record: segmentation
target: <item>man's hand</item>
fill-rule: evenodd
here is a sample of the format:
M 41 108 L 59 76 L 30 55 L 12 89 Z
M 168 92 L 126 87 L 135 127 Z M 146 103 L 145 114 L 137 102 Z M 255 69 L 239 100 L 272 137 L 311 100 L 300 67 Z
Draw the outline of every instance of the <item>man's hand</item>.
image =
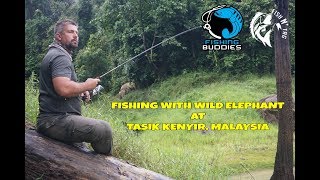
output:
M 91 99 L 89 91 L 85 91 L 84 93 L 81 93 L 82 100 L 88 103 Z
M 87 87 L 89 90 L 93 90 L 98 84 L 100 81 L 100 79 L 96 78 L 88 78 L 85 82 Z

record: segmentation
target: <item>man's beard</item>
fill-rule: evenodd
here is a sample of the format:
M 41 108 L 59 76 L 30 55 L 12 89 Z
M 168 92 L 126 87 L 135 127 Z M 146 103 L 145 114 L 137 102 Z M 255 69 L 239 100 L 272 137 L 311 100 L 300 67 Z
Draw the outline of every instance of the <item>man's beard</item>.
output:
M 65 44 L 65 48 L 69 51 L 71 52 L 77 48 L 78 46 L 78 42 L 74 44 L 75 43 L 71 42 L 67 44 Z

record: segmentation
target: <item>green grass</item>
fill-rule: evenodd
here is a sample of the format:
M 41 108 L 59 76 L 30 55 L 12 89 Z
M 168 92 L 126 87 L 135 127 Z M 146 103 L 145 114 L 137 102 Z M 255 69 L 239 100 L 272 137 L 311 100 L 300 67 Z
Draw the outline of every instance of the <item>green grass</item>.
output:
M 35 76 L 33 73 L 28 81 L 25 81 L 25 119 L 34 124 L 36 123 L 36 119 L 39 107 L 38 100 L 38 96 L 39 92 L 38 87 L 38 82 L 35 78 Z
M 184 130 L 172 131 L 131 131 L 127 129 L 126 123 L 204 123 L 208 125 L 212 123 L 266 123 L 260 116 L 255 109 L 182 109 L 111 109 L 111 102 L 120 100 L 105 92 L 94 99 L 91 104 L 83 105 L 83 115 L 94 118 L 107 120 L 113 128 L 114 138 L 114 156 L 123 159 L 140 166 L 176 179 L 223 179 L 234 174 L 243 173 L 249 170 L 268 168 L 273 168 L 276 150 L 278 128 L 276 124 L 269 124 L 269 130 L 241 130 L 209 131 L 205 133 L 195 130 L 188 131 Z M 268 95 L 276 93 L 275 77 L 271 75 L 260 76 L 250 75 L 239 77 L 232 77 L 225 74 L 221 75 L 213 73 L 198 72 L 181 75 L 153 85 L 147 89 L 137 90 L 127 95 L 120 101 L 151 102 L 224 102 L 257 102 Z M 31 82 L 26 82 L 26 118 L 34 124 L 37 112 L 37 92 Z M 196 112 L 206 112 L 203 120 L 191 120 L 190 115 Z

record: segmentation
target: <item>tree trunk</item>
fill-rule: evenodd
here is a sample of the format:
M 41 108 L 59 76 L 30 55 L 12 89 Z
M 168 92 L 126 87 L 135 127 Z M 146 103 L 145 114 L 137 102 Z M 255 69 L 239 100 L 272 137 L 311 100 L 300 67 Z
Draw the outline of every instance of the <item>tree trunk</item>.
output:
M 33 129 L 25 129 L 25 179 L 74 179 L 81 180 L 86 179 L 95 180 L 118 179 L 150 179 L 169 180 L 170 178 L 152 171 L 141 168 L 129 163 L 111 156 L 96 154 L 94 152 L 82 151 L 75 147 L 45 137 L 39 134 Z
M 279 122 L 277 150 L 275 159 L 275 163 L 273 175 L 271 176 L 271 180 L 290 180 L 294 179 L 293 168 L 293 110 L 292 87 L 291 70 L 290 49 L 288 33 L 288 24 L 283 21 L 285 18 L 289 22 L 288 9 L 288 0 L 276 0 L 278 11 L 283 17 L 279 17 L 273 16 L 275 19 L 275 23 L 280 23 L 282 29 L 278 29 L 275 25 L 274 30 L 275 66 L 276 79 L 277 93 L 277 97 L 279 102 L 284 102 L 283 108 L 279 110 Z

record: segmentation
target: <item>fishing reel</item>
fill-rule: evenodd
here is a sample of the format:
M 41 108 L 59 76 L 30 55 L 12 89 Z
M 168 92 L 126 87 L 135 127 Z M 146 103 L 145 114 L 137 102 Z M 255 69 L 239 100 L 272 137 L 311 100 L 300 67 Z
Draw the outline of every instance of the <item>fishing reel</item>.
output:
M 89 92 L 91 100 L 92 98 L 92 97 L 98 94 L 104 89 L 102 85 L 101 87 L 100 83 L 98 86 L 97 84 L 97 87 L 90 91 Z M 82 99 L 84 102 L 86 98 L 85 94 L 83 97 L 82 95 Z
M 91 91 L 90 92 L 90 96 L 92 97 L 100 93 L 104 88 L 99 84 L 98 86 L 97 84 L 97 87 Z

